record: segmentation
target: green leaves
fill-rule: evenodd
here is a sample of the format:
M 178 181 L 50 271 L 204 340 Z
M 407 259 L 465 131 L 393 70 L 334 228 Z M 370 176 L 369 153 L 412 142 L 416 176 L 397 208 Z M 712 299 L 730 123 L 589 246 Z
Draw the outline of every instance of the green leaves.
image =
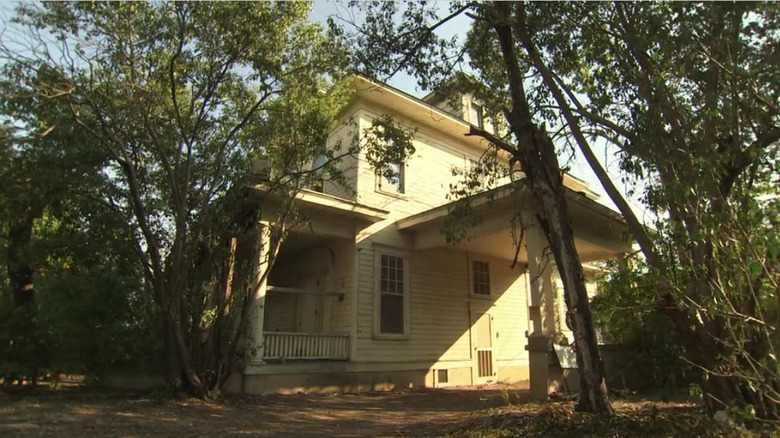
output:
M 770 243 L 767 249 L 769 256 L 770 259 L 775 260 L 779 260 L 780 258 L 780 243 Z
M 246 317 L 243 306 L 249 275 L 237 267 L 236 294 L 221 286 L 229 257 L 230 240 L 256 222 L 257 200 L 251 206 L 245 198 L 245 178 L 252 158 L 267 158 L 274 167 L 273 195 L 288 200 L 316 179 L 340 179 L 337 153 L 324 150 L 340 108 L 346 103 L 350 92 L 345 72 L 349 59 L 340 39 L 331 38 L 320 26 L 307 22 L 311 4 L 303 2 L 208 3 L 190 2 L 120 3 L 86 2 L 22 5 L 14 22 L 22 25 L 16 31 L 33 41 L 31 47 L 5 45 L 0 48 L 4 61 L 0 83 L 9 98 L 3 102 L 2 116 L 26 135 L 14 136 L 11 147 L 0 149 L 13 157 L 16 167 L 0 165 L 0 174 L 15 183 L 0 195 L 1 213 L 35 206 L 48 220 L 35 234 L 53 244 L 70 231 L 107 248 L 106 241 L 118 241 L 116 252 L 93 258 L 86 255 L 94 247 L 73 245 L 64 252 L 50 246 L 41 258 L 67 262 L 75 272 L 88 268 L 91 275 L 103 275 L 105 259 L 133 268 L 131 276 L 144 284 L 138 288 L 156 308 L 131 307 L 139 319 L 146 311 L 172 318 L 167 327 L 178 327 L 189 346 L 176 350 L 185 366 L 196 367 L 206 385 L 217 385 L 215 369 L 234 360 Z M 330 158 L 323 173 L 311 172 L 312 161 L 325 151 Z M 294 215 L 280 212 L 281 228 Z M 343 154 L 354 153 L 354 145 L 344 145 Z M 78 287 L 79 294 L 88 295 L 93 289 Z
M 394 167 L 403 166 L 406 161 L 415 151 L 413 141 L 416 130 L 404 126 L 388 115 L 374 119 L 371 126 L 363 131 L 363 137 L 365 144 L 365 159 L 378 174 L 392 181 L 400 177 Z

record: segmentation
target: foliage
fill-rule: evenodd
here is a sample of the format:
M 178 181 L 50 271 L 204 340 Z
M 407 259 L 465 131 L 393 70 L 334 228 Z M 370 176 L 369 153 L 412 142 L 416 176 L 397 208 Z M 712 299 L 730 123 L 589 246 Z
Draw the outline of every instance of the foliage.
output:
M 99 377 L 111 367 L 123 366 L 141 370 L 159 372 L 160 362 L 154 355 L 161 347 L 152 334 L 157 327 L 143 288 L 133 250 L 117 233 L 127 222 L 99 200 L 99 194 L 105 187 L 101 178 L 78 173 L 79 165 L 90 169 L 89 149 L 71 143 L 66 130 L 57 128 L 42 136 L 15 135 L 13 170 L 3 176 L 8 183 L 0 193 L 0 198 L 7 200 L 1 211 L 4 217 L 13 217 L 20 205 L 39 204 L 40 214 L 31 224 L 31 238 L 23 248 L 24 263 L 29 263 L 35 271 L 35 301 L 30 305 L 16 306 L 8 282 L 4 281 L 0 290 L 0 359 L 0 377 L 8 382 L 14 379 L 39 380 L 47 376 L 55 379 L 60 372 L 84 374 Z M 24 115 L 42 124 L 53 123 L 47 117 L 61 109 L 49 104 L 22 108 L 30 112 Z M 7 266 L 8 252 L 0 253 L 0 262 Z M 33 184 L 20 188 L 22 176 Z
M 162 338 L 193 392 L 203 393 L 222 384 L 232 369 L 237 346 L 236 335 L 243 330 L 248 299 L 244 293 L 230 294 L 232 306 L 224 300 L 226 288 L 218 285 L 229 240 L 247 224 L 229 226 L 245 215 L 246 202 L 234 202 L 230 190 L 241 185 L 235 177 L 249 170 L 249 156 L 267 156 L 281 175 L 296 172 L 321 149 L 322 141 L 345 94 L 343 85 L 323 94 L 319 92 L 339 81 L 340 51 L 318 28 L 305 22 L 308 5 L 298 3 L 258 4 L 253 5 L 168 3 L 143 4 L 77 3 L 46 3 L 41 6 L 23 5 L 15 22 L 37 43 L 25 51 L 6 46 L 8 80 L 23 84 L 38 71 L 52 72 L 41 84 L 31 84 L 29 96 L 65 105 L 65 126 L 82 136 L 92 150 L 100 151 L 108 160 L 102 171 L 107 177 L 101 199 L 125 223 L 112 231 L 128 241 L 145 280 L 142 289 L 156 305 L 156 314 L 166 322 Z M 235 311 L 218 315 L 232 320 L 213 326 L 200 324 L 204 313 L 210 305 Z M 220 339 L 210 351 L 202 351 L 200 339 L 209 333 Z M 284 189 L 302 187 L 302 178 L 292 178 Z M 235 285 L 236 291 L 251 290 L 244 280 Z
M 149 333 L 149 326 L 129 325 L 121 332 L 131 310 L 127 300 L 142 287 L 135 278 L 132 248 L 117 239 L 111 225 L 126 223 L 126 219 L 108 212 L 99 197 L 107 189 L 101 169 L 106 155 L 90 143 L 87 135 L 67 123 L 68 109 L 64 102 L 43 98 L 35 92 L 57 76 L 52 70 L 43 68 L 28 74 L 10 64 L 5 66 L 0 84 L 6 98 L 2 105 L 5 159 L 0 162 L 0 178 L 4 183 L 0 190 L 0 226 L 3 251 L 0 260 L 3 266 L 0 291 L 0 312 L 3 316 L 0 345 L 0 375 L 6 379 L 23 378 L 33 381 L 48 374 L 55 376 L 59 371 L 76 372 L 101 372 L 106 364 L 124 360 L 117 351 L 128 348 L 144 350 L 154 344 L 144 334 Z M 19 271 L 28 273 L 30 277 L 21 281 L 14 277 Z M 113 272 L 99 273 L 99 266 L 112 267 Z M 139 308 L 136 318 L 142 318 L 146 309 Z M 109 305 L 101 314 L 97 314 L 99 305 Z M 33 273 L 42 281 L 31 283 Z M 96 313 L 90 322 L 88 310 Z M 99 340 L 104 333 L 110 338 Z M 67 285 L 61 283 L 67 277 Z
M 657 388 L 677 389 L 690 371 L 689 366 L 682 358 L 684 352 L 683 345 L 668 315 L 656 305 L 655 280 L 642 259 L 633 257 L 607 262 L 608 274 L 598 279 L 599 294 L 592 300 L 594 323 L 600 330 L 604 338 L 605 342 L 619 344 L 631 349 L 635 354 L 633 363 L 643 365 L 636 367 L 640 372 L 644 372 L 648 383 Z
M 628 180 L 641 182 L 643 201 L 655 217 L 653 235 L 640 227 L 631 228 L 653 273 L 657 304 L 669 314 L 684 344 L 687 358 L 700 372 L 706 402 L 712 410 L 727 405 L 754 406 L 760 418 L 778 418 L 779 407 L 776 327 L 778 270 L 772 255 L 777 229 L 770 225 L 777 213 L 774 203 L 760 201 L 776 197 L 778 145 L 780 138 L 777 51 L 780 47 L 776 4 L 648 3 L 643 4 L 607 3 L 595 5 L 535 5 L 528 20 L 541 50 L 534 62 L 536 70 L 554 69 L 545 76 L 545 87 L 556 95 L 557 110 L 566 115 L 567 127 L 584 151 L 590 148 L 582 132 L 605 139 L 619 150 L 621 166 Z M 637 219 L 624 202 L 621 211 L 631 223 Z M 606 188 L 611 183 L 603 173 L 600 177 Z M 610 193 L 620 206 L 620 196 Z
M 37 304 L 34 316 L 29 315 L 29 307 L 15 307 L 6 298 L 1 306 L 0 339 L 0 376 L 7 384 L 16 379 L 34 380 L 55 379 L 60 373 L 83 374 L 99 379 L 108 371 L 126 368 L 142 372 L 157 373 L 161 372 L 160 351 L 162 346 L 153 333 L 157 327 L 146 304 L 138 303 L 144 298 L 136 277 L 121 277 L 107 269 L 103 272 L 77 273 L 70 269 L 47 267 L 38 270 L 44 278 L 38 282 Z
M 326 180 L 348 187 L 341 159 L 365 147 L 381 163 L 386 149 L 391 158 L 405 157 L 411 143 L 404 130 L 387 123 L 385 129 L 397 138 L 398 149 L 376 142 L 325 145 L 351 92 L 350 77 L 345 74 L 348 58 L 339 40 L 307 21 L 310 5 L 302 2 L 214 3 L 166 2 L 142 3 L 24 3 L 12 22 L 18 41 L 8 40 L 0 49 L 3 83 L 12 96 L 2 115 L 16 144 L 7 149 L 20 165 L 26 151 L 35 154 L 49 149 L 67 159 L 63 171 L 38 176 L 34 171 L 40 159 L 21 172 L 20 183 L 4 196 L 37 194 L 36 203 L 22 204 L 26 222 L 8 232 L 16 250 L 9 259 L 23 275 L 14 290 L 40 288 L 37 319 L 40 330 L 58 330 L 52 343 L 64 345 L 99 326 L 107 329 L 73 355 L 88 351 L 101 355 L 97 363 L 81 363 L 89 369 L 102 369 L 117 358 L 138 357 L 137 343 L 111 344 L 136 330 L 152 333 L 164 347 L 168 380 L 182 380 L 187 391 L 200 396 L 216 395 L 234 370 L 243 368 L 252 340 L 245 337 L 257 289 L 271 268 L 288 231 L 308 220 L 294 207 L 298 192 Z M 54 243 L 74 232 L 96 245 L 74 246 L 72 253 L 60 251 Z M 48 175 L 79 189 L 70 192 L 38 190 Z M 256 230 L 259 219 L 272 224 L 267 235 Z M 258 237 L 270 241 L 270 250 L 259 254 Z M 263 175 L 250 175 L 254 162 L 267 168 Z M 86 169 L 88 185 L 78 186 L 80 169 Z M 63 301 L 93 304 L 77 310 Z M 38 240 L 47 245 L 39 254 L 32 250 Z M 70 325 L 72 315 L 82 318 L 79 324 Z M 80 148 L 95 154 L 91 161 Z

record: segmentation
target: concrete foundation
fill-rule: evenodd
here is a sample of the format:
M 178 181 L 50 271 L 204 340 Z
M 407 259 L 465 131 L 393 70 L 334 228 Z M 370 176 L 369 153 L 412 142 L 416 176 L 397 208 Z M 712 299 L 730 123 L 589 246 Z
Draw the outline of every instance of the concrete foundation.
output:
M 433 368 L 421 367 L 416 369 L 410 364 L 396 364 L 392 363 L 374 364 L 347 363 L 338 364 L 332 363 L 318 366 L 318 364 L 268 365 L 249 370 L 243 374 L 237 374 L 233 376 L 226 387 L 226 392 L 252 394 L 342 393 L 354 393 L 403 389 L 466 386 L 472 385 L 472 369 L 468 367 L 446 368 Z M 506 366 L 497 368 L 496 383 L 514 383 L 529 380 L 529 368 L 525 366 Z
M 267 364 L 251 367 L 244 373 L 234 373 L 224 388 L 224 392 L 238 394 L 355 393 L 377 391 L 386 391 L 409 388 L 442 388 L 474 385 L 472 367 L 460 365 L 452 367 L 436 364 L 430 369 L 431 364 L 397 363 L 310 362 L 289 364 Z M 102 383 L 109 387 L 126 389 L 145 390 L 161 387 L 165 385 L 163 376 L 114 372 L 107 374 Z M 497 363 L 495 380 L 490 383 L 510 384 L 530 380 L 530 366 L 513 366 Z
M 241 380 L 241 389 L 234 384 L 228 389 L 231 393 L 236 390 L 248 394 L 269 394 L 273 393 L 284 394 L 311 393 L 354 393 L 376 391 L 386 391 L 403 388 L 426 387 L 426 371 L 403 371 L 401 372 L 375 372 L 341 373 L 299 374 L 267 375 L 248 375 L 238 376 Z

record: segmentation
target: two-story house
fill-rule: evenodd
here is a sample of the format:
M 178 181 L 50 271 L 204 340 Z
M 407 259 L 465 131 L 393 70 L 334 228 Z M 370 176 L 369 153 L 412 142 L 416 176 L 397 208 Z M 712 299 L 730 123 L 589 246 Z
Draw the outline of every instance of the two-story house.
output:
M 390 180 L 380 176 L 359 156 L 342 163 L 352 186 L 348 190 L 326 181 L 318 191 L 306 191 L 298 198 L 301 211 L 310 216 L 310 225 L 287 238 L 266 284 L 260 286 L 252 337 L 255 347 L 244 374 L 236 377 L 228 389 L 247 393 L 373 390 L 415 386 L 436 387 L 531 380 L 539 391 L 547 391 L 550 342 L 567 329 L 562 320 L 561 293 L 547 245 L 533 219 L 534 205 L 530 194 L 501 185 L 471 200 L 480 222 L 468 230 L 468 239 L 449 245 L 441 228 L 456 201 L 447 200 L 451 185 L 463 177 L 452 170 L 468 168 L 491 146 L 484 140 L 467 134 L 471 124 L 491 127 L 479 105 L 465 97 L 458 103 L 415 98 L 391 87 L 357 77 L 354 81 L 355 93 L 342 115 L 355 121 L 360 133 L 376 118 L 389 113 L 400 123 L 417 129 L 414 140 L 415 154 L 397 166 L 398 178 Z M 597 197 L 583 182 L 567 175 L 565 179 L 576 233 L 576 244 L 583 262 L 606 260 L 629 249 L 620 237 L 625 227 L 620 216 L 593 200 Z M 331 133 L 331 144 L 352 134 L 345 125 Z

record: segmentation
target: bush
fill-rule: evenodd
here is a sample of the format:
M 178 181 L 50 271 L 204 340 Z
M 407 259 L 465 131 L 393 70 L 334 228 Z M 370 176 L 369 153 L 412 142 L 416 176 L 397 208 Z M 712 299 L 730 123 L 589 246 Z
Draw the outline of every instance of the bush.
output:
M 690 366 L 682 358 L 684 350 L 671 321 L 655 304 L 656 296 L 653 286 L 655 282 L 651 279 L 643 261 L 634 257 L 608 262 L 609 273 L 598 280 L 599 294 L 593 299 L 592 308 L 594 323 L 601 331 L 605 342 L 619 344 L 636 351 L 635 362 L 643 364 L 638 369 L 645 373 L 644 378 L 655 387 L 672 388 L 686 383 L 690 373 Z
M 36 306 L 14 308 L 9 299 L 0 299 L 0 377 L 7 381 L 20 379 L 39 380 L 47 375 L 56 378 L 59 373 L 82 374 L 99 379 L 107 370 L 115 368 L 130 368 L 141 371 L 157 368 L 162 348 L 151 307 L 139 290 L 142 286 L 135 279 L 109 272 L 78 272 L 69 268 L 39 276 L 36 286 Z

